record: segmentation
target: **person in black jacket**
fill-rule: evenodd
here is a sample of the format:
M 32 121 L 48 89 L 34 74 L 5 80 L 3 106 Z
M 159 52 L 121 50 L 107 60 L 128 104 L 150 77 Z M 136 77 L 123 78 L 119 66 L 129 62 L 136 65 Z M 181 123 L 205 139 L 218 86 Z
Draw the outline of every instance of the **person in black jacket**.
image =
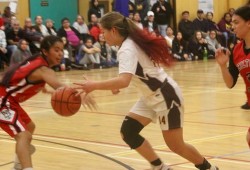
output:
M 157 23 L 160 34 L 164 37 L 166 36 L 166 29 L 170 24 L 170 20 L 172 13 L 173 15 L 173 10 L 169 2 L 167 2 L 164 0 L 159 0 L 153 5 L 152 10 L 154 12 L 155 18 L 155 22 Z
M 91 0 L 90 9 L 89 7 L 88 14 L 88 22 L 92 21 L 91 20 L 91 15 L 94 14 L 95 14 L 98 19 L 102 18 L 101 17 L 101 12 L 100 8 L 98 4 L 99 4 L 98 1 L 99 0 Z
M 182 14 L 182 18 L 178 25 L 179 30 L 182 34 L 183 35 L 183 39 L 188 42 L 190 40 L 194 33 L 192 20 L 191 22 L 189 19 L 189 11 L 183 11 Z

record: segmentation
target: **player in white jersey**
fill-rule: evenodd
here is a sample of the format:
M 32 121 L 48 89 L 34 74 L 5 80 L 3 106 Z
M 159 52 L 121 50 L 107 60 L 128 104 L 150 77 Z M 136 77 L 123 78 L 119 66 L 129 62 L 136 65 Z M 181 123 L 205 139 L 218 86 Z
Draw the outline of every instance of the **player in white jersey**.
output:
M 156 122 L 157 118 L 160 124 L 161 130 L 167 146 L 174 152 L 193 163 L 199 170 L 218 170 L 217 166 L 212 166 L 194 147 L 184 142 L 183 137 L 183 100 L 180 89 L 176 82 L 170 77 L 167 74 L 159 65 L 171 66 L 172 61 L 172 57 L 168 52 L 168 47 L 164 38 L 150 35 L 139 28 L 129 19 L 116 12 L 112 12 L 105 15 L 100 21 L 106 42 L 110 45 L 120 46 L 117 54 L 119 62 L 119 76 L 108 80 L 98 81 L 87 80 L 83 83 L 76 83 L 81 87 L 77 87 L 88 93 L 94 90 L 111 90 L 114 94 L 119 92 L 119 89 L 126 88 L 132 80 L 142 93 L 142 95 L 132 108 L 124 120 L 121 129 L 121 134 L 123 139 L 131 148 L 136 150 L 140 154 L 151 164 L 153 170 L 168 170 L 173 169 L 168 165 L 164 164 L 154 150 L 147 140 L 140 135 L 140 131 L 151 122 Z

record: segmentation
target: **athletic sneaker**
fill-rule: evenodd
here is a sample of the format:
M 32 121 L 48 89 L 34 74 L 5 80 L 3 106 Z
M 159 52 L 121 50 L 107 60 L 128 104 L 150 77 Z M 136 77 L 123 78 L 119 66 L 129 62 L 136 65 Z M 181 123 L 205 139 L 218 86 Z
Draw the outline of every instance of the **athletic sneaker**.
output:
M 209 170 L 219 170 L 219 168 L 215 166 L 211 166 Z
M 151 170 L 174 170 L 169 166 L 167 165 L 162 163 L 160 166 L 152 166 Z
M 249 107 L 248 102 L 245 103 L 245 104 L 241 106 L 242 109 L 249 110 L 250 109 L 250 105 Z

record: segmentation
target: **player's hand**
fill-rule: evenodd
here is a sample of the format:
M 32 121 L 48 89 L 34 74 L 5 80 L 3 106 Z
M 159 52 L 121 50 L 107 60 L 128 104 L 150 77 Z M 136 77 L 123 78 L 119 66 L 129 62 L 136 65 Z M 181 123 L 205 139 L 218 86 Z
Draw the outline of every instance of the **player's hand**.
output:
M 116 95 L 117 94 L 121 91 L 118 89 L 114 89 L 110 91 L 112 92 L 112 94 Z
M 216 50 L 215 54 L 215 58 L 217 62 L 220 66 L 225 66 L 229 60 L 230 52 L 228 49 L 224 48 L 220 48 Z
M 97 104 L 95 100 L 94 99 L 93 95 L 85 93 L 81 93 L 80 95 L 83 107 L 86 108 L 90 109 L 91 110 L 97 110 L 98 106 L 97 108 Z

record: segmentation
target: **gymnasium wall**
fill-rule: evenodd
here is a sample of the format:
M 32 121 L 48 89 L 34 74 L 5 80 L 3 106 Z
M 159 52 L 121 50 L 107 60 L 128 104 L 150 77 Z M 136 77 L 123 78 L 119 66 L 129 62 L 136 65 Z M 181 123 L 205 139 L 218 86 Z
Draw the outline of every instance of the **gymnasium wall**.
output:
M 214 0 L 214 19 L 217 23 L 218 22 L 226 11 L 231 7 L 236 8 L 242 5 L 247 3 L 248 0 Z M 182 11 L 186 10 L 190 11 L 190 19 L 194 19 L 196 16 L 196 12 L 198 8 L 198 0 L 173 0 L 176 1 L 176 23 L 178 23 L 180 19 Z M 17 12 L 16 17 L 21 21 L 21 25 L 23 25 L 23 22 L 26 17 L 29 17 L 29 0 L 19 0 L 18 3 Z M 79 13 L 85 17 L 83 18 L 87 18 L 87 13 L 89 6 L 89 0 L 78 0 L 79 8 Z M 111 10 L 111 4 L 112 0 L 98 0 L 101 2 L 108 1 L 109 3 L 109 10 Z M 2 10 L 6 4 L 7 3 L 3 4 L 1 1 L 0 6 L 1 6 L 0 10 L 2 11 Z M 40 0 L 35 0 L 38 1 L 42 1 Z

